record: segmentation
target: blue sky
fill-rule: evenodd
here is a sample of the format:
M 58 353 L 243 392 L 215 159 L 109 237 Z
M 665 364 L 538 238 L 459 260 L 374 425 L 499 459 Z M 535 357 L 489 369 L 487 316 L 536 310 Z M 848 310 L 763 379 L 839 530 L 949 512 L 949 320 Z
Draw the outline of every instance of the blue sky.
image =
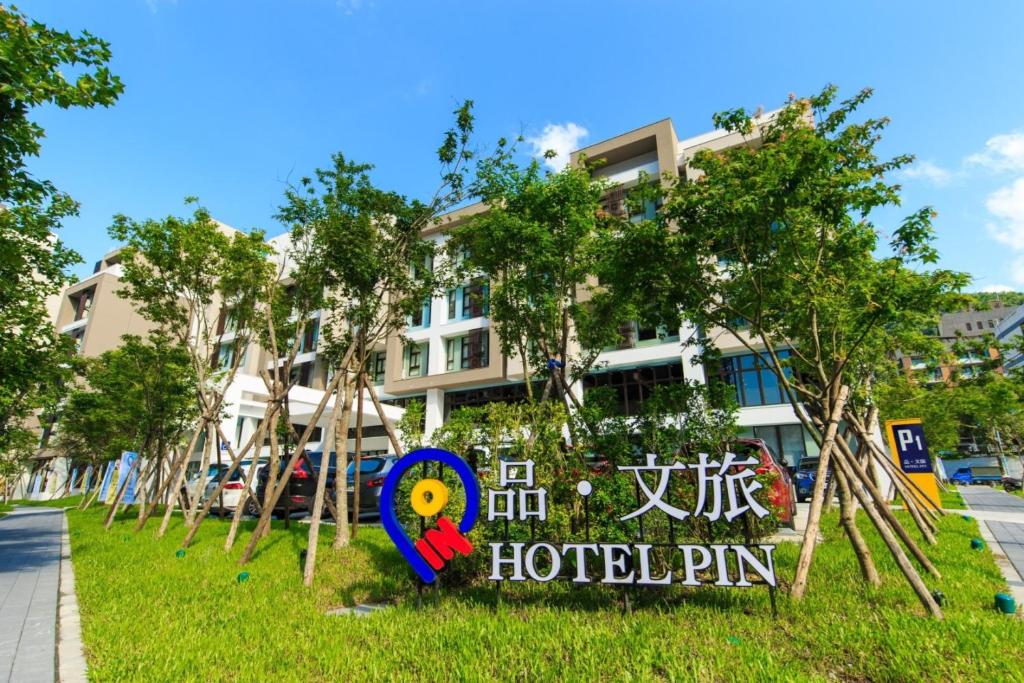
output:
M 323 0 L 221 2 L 193 0 L 21 0 L 22 11 L 59 29 L 88 30 L 112 43 L 113 69 L 125 81 L 125 94 L 113 109 L 38 112 L 37 120 L 48 130 L 42 156 L 31 165 L 38 175 L 50 178 L 82 203 L 81 217 L 67 221 L 62 237 L 87 261 L 75 271 L 82 276 L 113 245 L 105 230 L 116 212 L 140 218 L 183 213 L 182 198 L 196 194 L 219 220 L 241 229 L 262 228 L 272 235 L 283 230 L 272 218 L 286 184 L 327 163 L 332 152 L 375 164 L 377 183 L 413 195 L 427 195 L 438 181 L 434 152 L 458 100 L 476 100 L 477 142 L 484 149 L 498 137 L 522 133 L 577 147 L 671 116 L 681 138 L 707 131 L 713 112 L 738 106 L 775 108 L 791 93 L 809 94 L 834 81 L 847 95 L 866 85 L 877 89 L 867 113 L 893 118 L 881 151 L 916 154 L 919 161 L 904 176 L 904 209 L 881 215 L 883 232 L 900 215 L 927 203 L 936 207 L 942 265 L 973 273 L 976 289 L 1006 287 L 1024 290 L 1024 67 L 1024 2 L 943 2 L 555 2 Z

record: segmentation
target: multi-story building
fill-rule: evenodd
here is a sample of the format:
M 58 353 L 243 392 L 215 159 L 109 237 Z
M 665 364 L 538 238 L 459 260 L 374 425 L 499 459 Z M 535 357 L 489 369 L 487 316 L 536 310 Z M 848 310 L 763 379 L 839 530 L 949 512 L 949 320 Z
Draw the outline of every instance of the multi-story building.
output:
M 401 335 L 394 335 L 373 358 L 372 371 L 385 399 L 398 404 L 415 398 L 425 401 L 427 436 L 444 422 L 453 409 L 496 401 L 516 400 L 525 396 L 523 365 L 519 359 L 502 357 L 496 330 L 487 318 L 487 281 L 468 281 L 429 301 Z M 708 332 L 702 342 L 715 344 L 725 353 L 720 366 L 708 369 L 692 363 L 698 349 L 685 342 L 699 332 L 692 328 L 642 327 L 624 320 L 619 344 L 602 352 L 590 374 L 573 390 L 584 399 L 589 389 L 607 386 L 617 394 L 622 413 L 634 415 L 656 386 L 691 380 L 705 382 L 710 372 L 733 384 L 740 407 L 739 420 L 746 434 L 764 439 L 792 466 L 805 456 L 816 454 L 816 447 L 778 388 L 774 375 L 736 339 L 719 329 Z M 695 179 L 699 172 L 688 164 L 700 149 L 720 149 L 744 143 L 740 135 L 718 130 L 689 139 L 679 139 L 669 118 L 573 152 L 573 164 L 583 157 L 603 161 L 593 173 L 612 182 L 616 188 L 605 198 L 605 209 L 616 214 L 625 211 L 625 193 L 645 175 L 655 179 L 667 175 Z M 426 231 L 427 238 L 442 243 L 447 231 L 487 209 L 480 203 L 452 212 Z
M 405 330 L 388 338 L 372 355 L 368 370 L 390 420 L 396 420 L 410 400 L 424 401 L 427 438 L 459 407 L 522 399 L 526 395 L 523 361 L 502 356 L 496 330 L 488 316 L 488 282 L 473 278 L 429 300 L 409 321 Z M 818 450 L 780 390 L 774 374 L 736 338 L 723 330 L 698 330 L 686 325 L 679 328 L 645 327 L 623 320 L 620 343 L 603 351 L 591 373 L 572 389 L 584 401 L 588 390 L 604 386 L 616 393 L 622 413 L 635 415 L 656 386 L 719 377 L 735 388 L 740 424 L 746 435 L 762 438 L 789 464 L 795 466 L 803 456 L 816 455 Z M 602 162 L 593 173 L 615 184 L 604 200 L 607 212 L 626 212 L 625 193 L 643 178 L 676 177 L 696 179 L 700 172 L 689 164 L 696 151 L 745 144 L 740 135 L 720 130 L 681 140 L 668 118 L 573 152 L 572 164 L 584 157 Z M 117 292 L 120 272 L 116 251 L 101 259 L 94 274 L 66 291 L 57 322 L 58 330 L 77 339 L 81 353 L 93 356 L 116 346 L 124 333 L 145 335 L 150 327 Z M 235 380 L 225 393 L 226 418 L 221 428 L 234 447 L 244 443 L 257 429 L 269 397 L 259 372 L 281 362 L 254 343 L 246 351 Z M 292 373 L 296 383 L 288 398 L 292 424 L 305 427 L 329 382 L 329 371 L 318 352 L 320 313 L 312 315 Z M 364 453 L 385 452 L 391 447 L 371 401 L 364 400 Z M 451 212 L 425 230 L 424 237 L 442 245 L 449 230 L 487 209 L 480 203 Z M 229 316 L 222 316 L 218 329 L 222 342 L 214 362 L 229 366 L 233 333 Z M 723 357 L 713 368 L 694 363 L 698 348 L 688 342 L 699 338 L 701 345 L 715 344 Z M 316 427 L 309 449 L 318 449 L 330 409 L 331 403 Z M 288 249 L 288 234 L 268 240 L 281 260 Z M 354 449 L 354 415 L 350 426 L 348 450 Z M 202 452 L 198 448 L 192 459 L 199 461 Z
M 953 339 L 957 337 L 978 337 L 988 334 L 996 334 L 996 328 L 1005 317 L 1015 309 L 1003 305 L 1002 301 L 997 300 L 992 302 L 988 309 L 978 310 L 972 307 L 965 311 L 946 313 L 941 316 L 939 324 L 938 337 L 945 339 Z
M 1024 351 L 1022 347 L 1024 343 L 1024 305 L 1021 305 L 1004 316 L 995 332 L 996 339 L 1004 346 L 1004 370 L 1009 371 L 1024 368 Z

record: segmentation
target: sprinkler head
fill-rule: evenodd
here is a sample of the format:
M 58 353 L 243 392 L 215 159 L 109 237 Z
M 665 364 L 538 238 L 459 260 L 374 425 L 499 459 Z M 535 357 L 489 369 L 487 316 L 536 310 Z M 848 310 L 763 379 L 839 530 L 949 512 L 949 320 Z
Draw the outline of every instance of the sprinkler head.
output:
M 976 550 L 980 550 L 985 547 L 984 543 L 981 539 L 977 538 L 973 538 L 970 545 L 971 549 Z
M 185 549 L 178 549 L 175 554 L 176 557 L 180 559 L 181 558 L 185 557 L 186 553 Z

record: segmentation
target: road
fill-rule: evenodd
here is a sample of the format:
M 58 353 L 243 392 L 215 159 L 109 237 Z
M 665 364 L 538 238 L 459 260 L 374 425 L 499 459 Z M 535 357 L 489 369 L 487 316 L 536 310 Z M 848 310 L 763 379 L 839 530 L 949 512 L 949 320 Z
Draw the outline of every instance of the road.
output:
M 979 520 L 984 520 L 1011 563 L 1020 575 L 1024 577 L 1024 498 L 987 486 L 959 486 L 958 488 L 969 508 Z

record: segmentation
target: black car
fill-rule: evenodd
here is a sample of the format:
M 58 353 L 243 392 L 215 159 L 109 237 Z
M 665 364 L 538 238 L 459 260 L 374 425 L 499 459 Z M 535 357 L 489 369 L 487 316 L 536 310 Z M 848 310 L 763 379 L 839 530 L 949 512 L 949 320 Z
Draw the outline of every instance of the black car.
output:
M 280 515 L 311 510 L 315 499 L 317 479 L 323 460 L 323 452 L 307 452 L 306 457 L 297 462 L 287 487 L 275 505 L 274 513 Z M 378 499 L 384 476 L 398 460 L 395 455 L 381 456 L 364 456 L 361 460 L 360 475 L 360 513 L 378 512 Z M 335 501 L 335 493 L 337 462 L 335 454 L 331 453 L 329 458 L 325 491 L 330 500 Z M 354 454 L 348 453 L 347 475 L 348 508 L 351 515 L 354 499 Z M 269 468 L 264 468 L 259 473 L 256 491 L 258 500 L 263 502 L 269 475 Z M 246 510 L 252 515 L 258 514 L 256 506 L 250 500 Z M 283 474 L 287 462 L 283 461 L 279 467 L 278 476 Z M 323 516 L 331 518 L 330 509 L 325 506 Z
M 287 487 L 278 500 L 274 509 L 275 514 L 307 511 L 311 509 L 315 496 L 317 478 L 324 454 L 319 452 L 307 452 L 305 458 L 301 458 L 296 464 L 288 483 Z M 264 467 L 257 475 L 256 495 L 261 504 L 264 499 L 270 471 L 270 467 Z M 333 452 L 329 460 L 326 485 L 328 491 L 333 491 L 335 483 L 336 460 Z M 283 475 L 288 461 L 282 458 L 278 467 L 277 480 Z M 247 513 L 254 515 L 258 514 L 258 508 L 250 499 L 247 504 Z M 354 454 L 349 454 L 349 459 L 354 458 Z

